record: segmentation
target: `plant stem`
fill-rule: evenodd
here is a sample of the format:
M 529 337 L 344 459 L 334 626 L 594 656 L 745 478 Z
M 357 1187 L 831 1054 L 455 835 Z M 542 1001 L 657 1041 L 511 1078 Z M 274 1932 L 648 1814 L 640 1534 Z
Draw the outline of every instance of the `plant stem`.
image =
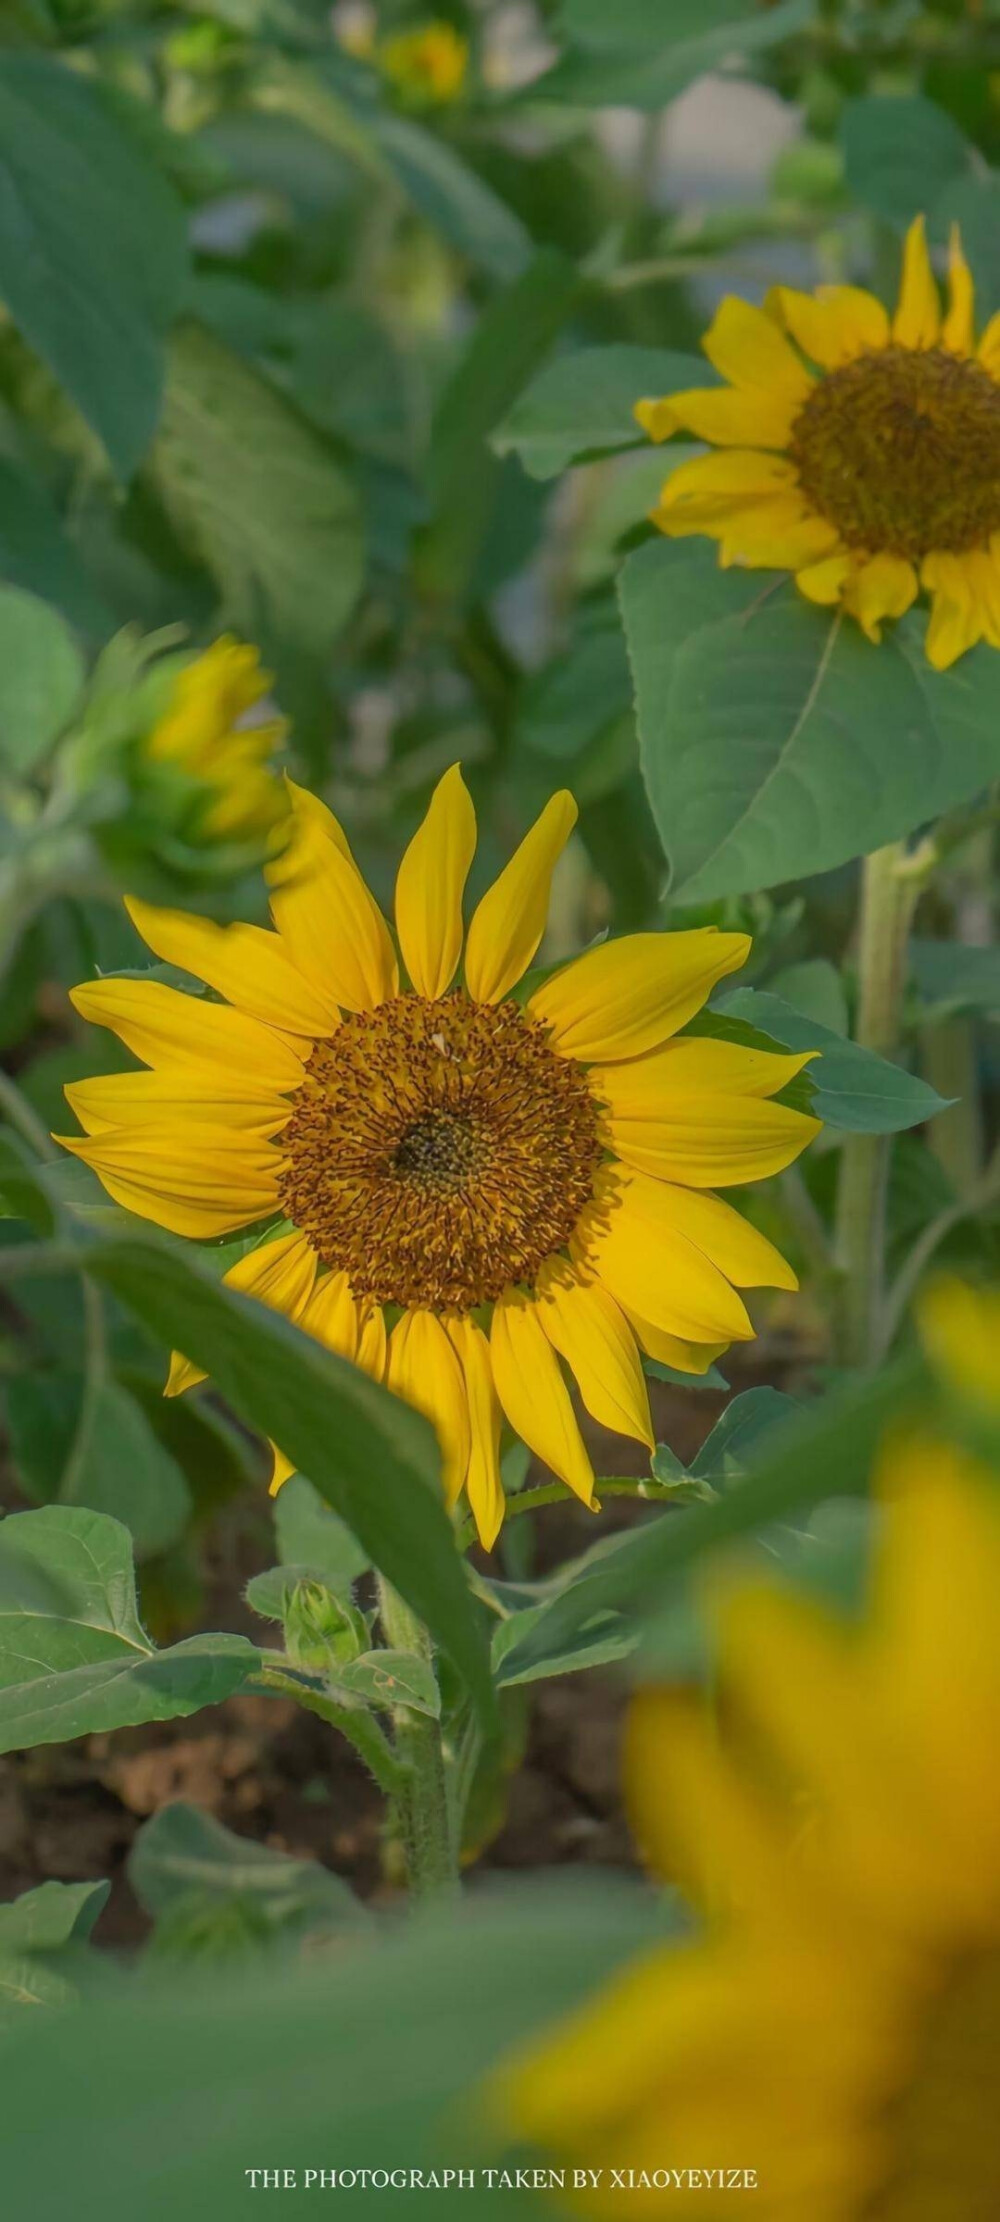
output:
M 842 1277 L 842 1344 L 846 1363 L 860 1365 L 873 1363 L 879 1343 L 884 1284 L 885 1214 L 891 1138 L 882 1135 L 848 1134 L 844 1144 L 838 1198 L 836 1257 Z M 869 855 L 864 861 L 858 955 L 859 996 L 855 1038 L 859 1045 L 890 1058 L 897 1051 L 908 932 L 922 880 L 919 871 L 908 871 L 904 844 L 892 844 Z
M 660 1482 L 653 1477 L 597 1477 L 594 1494 L 601 1500 L 614 1496 L 628 1497 L 651 1503 L 682 1503 L 696 1496 L 704 1501 L 713 1501 L 717 1492 L 706 1482 L 688 1476 L 669 1482 Z M 579 1506 L 580 1501 L 563 1482 L 554 1482 L 523 1490 L 506 1499 L 505 1521 L 554 1505 Z M 457 1549 L 464 1552 L 478 1541 L 475 1523 L 470 1517 L 456 1532 Z M 596 1503 L 591 1509 L 599 1509 Z
M 458 1880 L 440 1726 L 439 1722 L 404 1705 L 394 1707 L 395 1751 L 406 1770 L 405 1787 L 394 1801 L 403 1840 L 410 1886 L 414 1897 L 426 1898 L 456 1892 Z M 377 1578 L 380 1620 L 388 1646 L 430 1660 L 433 1648 L 426 1629 L 402 1598 L 380 1574 Z

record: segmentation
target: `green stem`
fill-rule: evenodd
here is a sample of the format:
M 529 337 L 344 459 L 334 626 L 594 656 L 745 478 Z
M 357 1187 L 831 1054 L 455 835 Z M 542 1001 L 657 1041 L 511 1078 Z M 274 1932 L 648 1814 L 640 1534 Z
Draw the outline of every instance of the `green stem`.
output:
M 716 1492 L 709 1484 L 695 1477 L 685 1477 L 672 1482 L 660 1482 L 653 1478 L 611 1476 L 596 1478 L 595 1495 L 600 1500 L 614 1496 L 628 1497 L 652 1503 L 683 1502 L 695 1496 L 705 1501 L 714 1501 Z M 522 1490 L 506 1500 L 505 1521 L 554 1505 L 579 1506 L 580 1501 L 561 1481 Z M 463 1552 L 478 1541 L 474 1520 L 470 1519 L 456 1533 L 457 1548 Z
M 844 1143 L 838 1197 L 836 1259 L 842 1278 L 842 1342 L 847 1364 L 870 1365 L 879 1346 L 884 1292 L 885 1215 L 891 1138 L 880 1135 L 849 1134 Z M 858 1009 L 855 1037 L 859 1045 L 891 1058 L 898 1048 L 908 932 L 921 884 L 921 873 L 908 870 L 904 845 L 895 843 L 869 855 L 864 861 L 858 955 Z
M 44 1163 L 59 1163 L 61 1154 L 33 1108 L 9 1075 L 0 1070 L 0 1113 Z
M 378 1724 L 363 1707 L 349 1711 L 332 1700 L 317 1686 L 293 1670 L 287 1671 L 283 1659 L 273 1663 L 266 1653 L 262 1653 L 260 1670 L 253 1683 L 266 1693 L 291 1697 L 299 1705 L 315 1714 L 343 1734 L 359 1754 L 382 1791 L 391 1799 L 403 1795 L 406 1778 Z
M 435 1719 L 400 1704 L 393 1711 L 396 1756 L 406 1768 L 406 1786 L 394 1801 L 405 1851 L 410 1887 L 414 1897 L 426 1898 L 456 1892 L 458 1879 L 440 1725 Z M 377 1578 L 380 1619 L 388 1647 L 430 1660 L 433 1655 L 428 1631 L 402 1598 L 380 1574 Z

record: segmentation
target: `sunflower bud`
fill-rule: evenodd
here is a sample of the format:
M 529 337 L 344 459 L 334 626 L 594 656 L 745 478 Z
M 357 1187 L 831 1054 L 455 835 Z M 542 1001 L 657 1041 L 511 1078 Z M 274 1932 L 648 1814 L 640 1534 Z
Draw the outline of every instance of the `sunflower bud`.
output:
M 349 1601 L 337 1596 L 316 1579 L 304 1577 L 296 1581 L 286 1597 L 284 1620 L 285 1643 L 288 1657 L 297 1667 L 314 1672 L 327 1672 L 356 1658 L 369 1648 L 370 1636 L 364 1617 Z

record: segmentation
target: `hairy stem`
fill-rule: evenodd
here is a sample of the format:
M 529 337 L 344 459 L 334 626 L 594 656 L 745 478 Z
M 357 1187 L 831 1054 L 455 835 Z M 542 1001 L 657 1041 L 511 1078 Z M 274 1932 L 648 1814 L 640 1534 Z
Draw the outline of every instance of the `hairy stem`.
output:
M 451 1893 L 457 1889 L 458 1877 L 449 1806 L 440 1723 L 402 1704 L 393 1710 L 396 1755 L 406 1769 L 405 1786 L 393 1801 L 404 1845 L 410 1888 L 414 1896 L 424 1898 Z M 433 1651 L 427 1630 L 403 1599 L 380 1574 L 377 1578 L 380 1619 L 388 1647 L 431 1660 Z
M 874 1360 L 879 1343 L 884 1291 L 885 1213 L 891 1138 L 881 1135 L 848 1134 L 844 1144 L 838 1198 L 836 1257 L 842 1280 L 841 1330 L 843 1355 L 847 1363 L 865 1366 Z M 920 887 L 920 875 L 908 870 L 903 844 L 893 844 L 869 855 L 864 861 L 858 955 L 858 1009 L 855 1037 L 859 1045 L 891 1058 L 898 1048 L 908 932 Z

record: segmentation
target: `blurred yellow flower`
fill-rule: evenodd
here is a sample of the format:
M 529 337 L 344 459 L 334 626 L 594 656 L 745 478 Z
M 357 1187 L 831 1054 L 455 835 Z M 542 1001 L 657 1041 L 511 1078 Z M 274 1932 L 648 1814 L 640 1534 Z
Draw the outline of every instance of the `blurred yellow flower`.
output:
M 272 774 L 272 757 L 285 736 L 285 722 L 278 717 L 255 722 L 253 712 L 270 687 L 270 675 L 262 670 L 257 649 L 225 635 L 177 673 L 166 708 L 143 741 L 142 754 L 148 764 L 174 767 L 206 790 L 198 814 L 197 836 L 210 841 L 264 841 L 288 820 L 288 803 L 284 784 Z
M 993 316 L 976 344 L 973 283 L 956 228 L 951 241 L 949 305 L 942 313 L 921 217 L 907 233 L 899 304 L 892 320 L 876 297 L 854 286 L 823 286 L 814 295 L 778 286 L 761 309 L 732 296 L 724 299 L 702 345 L 725 384 L 638 403 L 635 416 L 654 441 L 685 429 L 719 451 L 680 466 L 666 482 L 652 519 L 666 535 L 705 534 L 718 540 L 722 565 L 790 569 L 802 593 L 813 602 L 843 606 L 877 642 L 883 621 L 906 613 L 922 587 L 932 599 L 925 651 L 933 666 L 944 669 L 982 638 L 1000 648 L 1000 313 Z
M 711 2167 L 724 2173 L 712 2186 L 670 2185 L 670 2213 L 710 2218 L 735 2209 L 724 2171 L 754 2169 L 758 2188 L 744 2198 L 762 2222 L 982 2222 L 1000 2212 L 996 2095 L 1000 2058 L 1000 1497 L 995 1476 L 949 1445 L 899 1440 L 883 1460 L 884 1523 L 869 1614 L 860 1631 L 788 1589 L 744 1585 L 715 1606 L 721 1697 L 714 1721 L 700 1701 L 653 1690 L 637 1699 L 628 1743 L 627 1777 L 639 1843 L 655 1873 L 685 1886 L 707 1918 L 702 1938 L 651 1955 L 510 2073 L 503 2100 L 519 2136 L 604 2172 L 587 2209 L 607 2218 L 664 2211 L 664 2189 L 616 2188 L 612 2172 Z
M 425 105 L 444 105 L 456 100 L 461 93 L 467 73 L 469 53 L 467 40 L 448 22 L 436 21 L 383 40 L 377 48 L 377 61 L 384 75 L 403 97 Z
M 463 892 L 476 845 L 475 813 L 457 764 L 443 777 L 398 869 L 395 912 L 399 950 L 357 867 L 340 824 L 323 804 L 289 782 L 294 830 L 270 873 L 274 931 L 211 922 L 133 901 L 129 913 L 152 950 L 229 999 L 225 1004 L 132 978 L 102 979 L 73 991 L 81 1015 L 111 1028 L 151 1070 L 73 1084 L 66 1093 L 86 1138 L 66 1140 L 120 1204 L 183 1236 L 213 1240 L 277 1216 L 276 1239 L 263 1239 L 225 1276 L 375 1374 L 433 1418 L 442 1442 L 449 1501 L 465 1489 L 483 1541 L 492 1544 L 504 1515 L 498 1456 L 501 1409 L 522 1439 L 587 1504 L 595 1482 L 561 1367 L 564 1360 L 597 1421 L 650 1446 L 654 1441 L 639 1350 L 697 1374 L 726 1346 L 754 1333 L 738 1288 L 796 1284 L 774 1247 L 712 1191 L 784 1168 L 817 1132 L 817 1120 L 774 1099 L 809 1058 L 763 1053 L 713 1038 L 673 1038 L 750 950 L 747 935 L 713 930 L 636 934 L 594 948 L 513 1001 L 543 936 L 553 869 L 577 818 L 571 796 L 555 794 L 463 929 Z M 173 1394 L 199 1377 L 178 1358 L 167 1387 Z M 279 1454 L 272 1487 L 291 1471 Z

